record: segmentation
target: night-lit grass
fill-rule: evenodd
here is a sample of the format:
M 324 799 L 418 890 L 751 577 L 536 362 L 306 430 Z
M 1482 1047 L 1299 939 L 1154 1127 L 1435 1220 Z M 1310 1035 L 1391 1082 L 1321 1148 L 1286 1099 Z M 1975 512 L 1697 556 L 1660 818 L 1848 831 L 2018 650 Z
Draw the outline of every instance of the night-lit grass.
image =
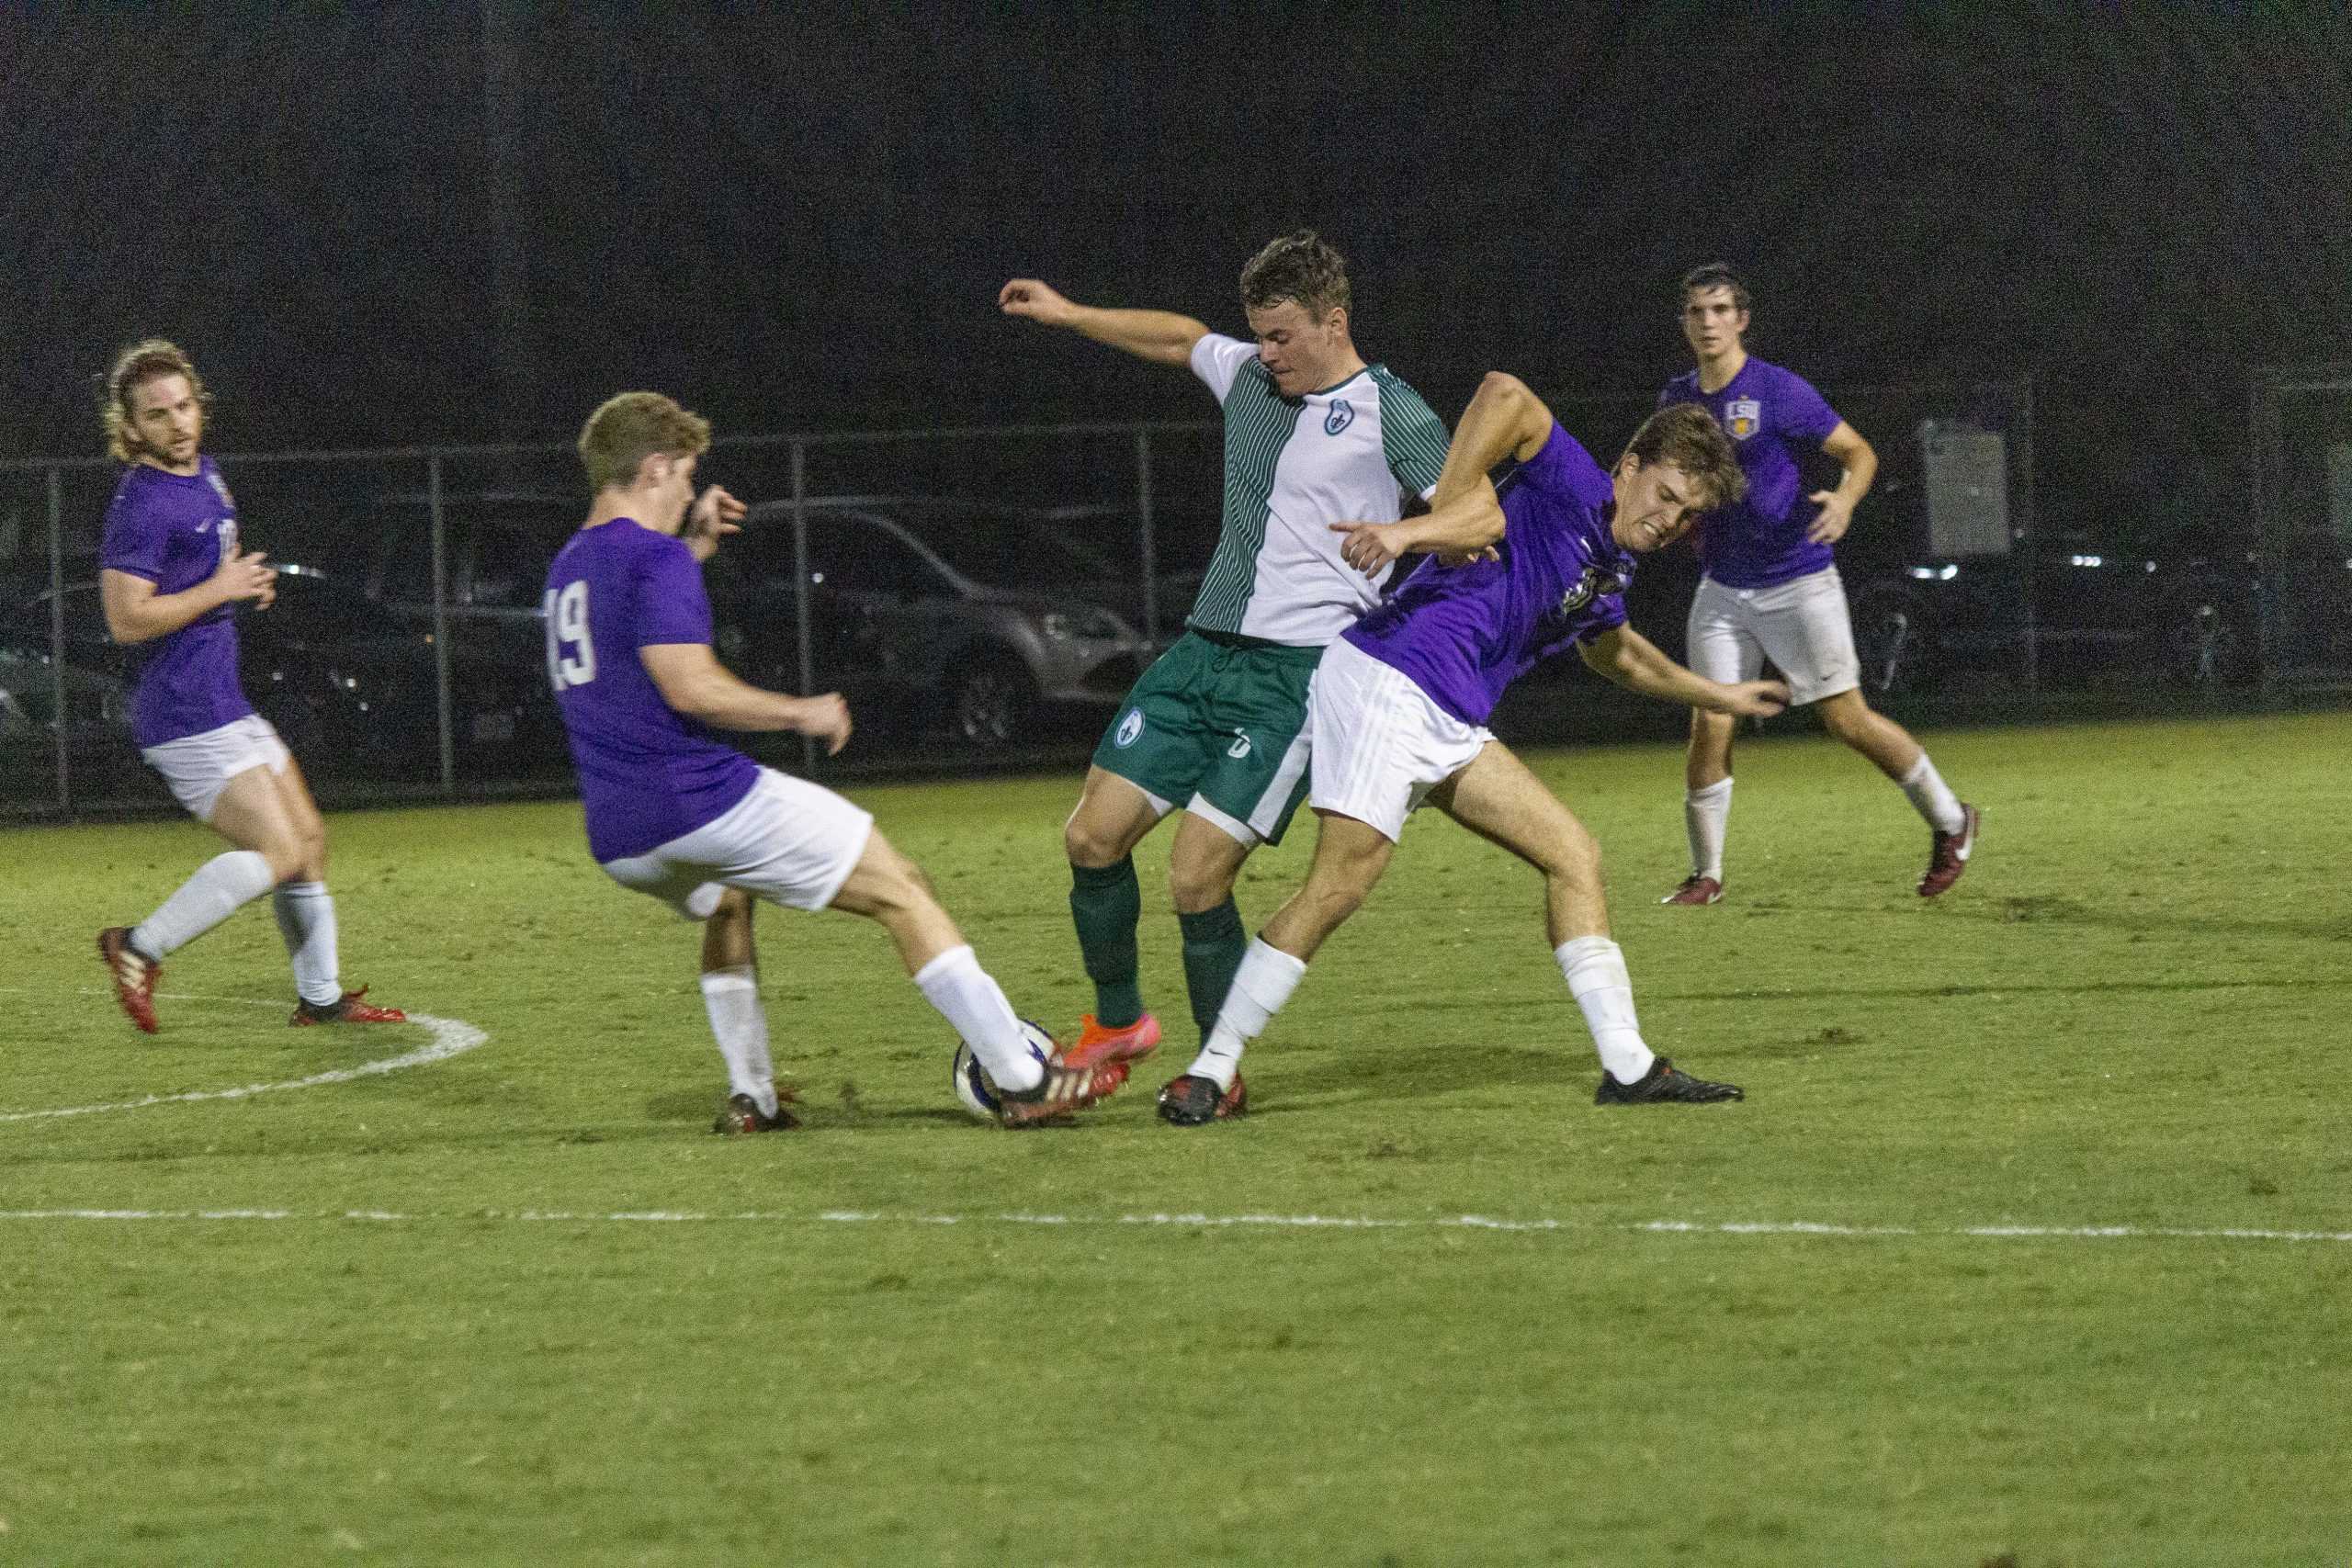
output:
M 1436 818 L 1419 818 L 1374 903 L 1333 942 L 1248 1066 L 1258 1113 L 1240 1124 L 1180 1133 L 1150 1117 L 1149 1092 L 1191 1053 L 1158 855 L 1145 855 L 1147 979 L 1172 1036 L 1130 1093 L 1074 1127 L 1012 1136 L 967 1122 L 947 1095 L 947 1036 L 863 922 L 763 911 L 763 991 L 808 1124 L 793 1135 L 727 1143 L 705 1132 L 723 1086 L 694 985 L 695 932 L 595 873 L 564 805 L 345 815 L 332 823 L 347 982 L 490 1033 L 483 1048 L 402 1073 L 250 1097 L 0 1122 L 0 1562 L 1604 1562 L 2301 1563 L 2339 1561 L 2352 1538 L 2351 1245 L 2170 1232 L 2352 1232 L 2352 1158 L 2341 1134 L 2352 932 L 2342 771 L 2352 719 L 2331 716 L 1930 736 L 1943 772 L 1987 811 L 1980 863 L 1933 906 L 1911 895 L 1927 837 L 1895 792 L 1800 723 L 1743 750 L 1727 902 L 1698 911 L 1654 904 L 1681 873 L 1679 755 L 1656 746 L 1549 753 L 1537 765 L 1601 837 L 1647 1035 L 1699 1072 L 1744 1083 L 1746 1104 L 1693 1111 L 1599 1111 L 1589 1043 L 1541 939 L 1533 875 Z M 173 959 L 161 1036 L 134 1035 L 102 993 L 89 933 L 146 912 L 215 842 L 176 823 L 0 834 L 0 1115 L 289 1080 L 428 1044 L 425 1030 L 288 1031 L 283 951 L 260 908 Z M 1072 780 L 857 791 L 932 876 L 1020 1008 L 1066 1029 L 1082 1007 L 1057 844 Z M 1254 925 L 1300 877 L 1312 834 L 1251 864 L 1242 899 Z M 283 1218 L 33 1219 L 60 1211 L 265 1211 Z M 2132 1228 L 2115 1236 L 1963 1235 L 1993 1226 Z M 1724 1232 L 1799 1221 L 1862 1234 Z

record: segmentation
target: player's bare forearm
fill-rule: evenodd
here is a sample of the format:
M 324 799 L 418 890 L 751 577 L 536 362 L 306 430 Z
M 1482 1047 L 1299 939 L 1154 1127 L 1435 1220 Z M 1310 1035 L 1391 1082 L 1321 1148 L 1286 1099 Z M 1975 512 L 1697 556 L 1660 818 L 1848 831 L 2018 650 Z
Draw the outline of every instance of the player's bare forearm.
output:
M 1481 472 L 1474 485 L 1456 497 L 1421 515 L 1390 525 L 1398 530 L 1405 549 L 1430 553 L 1471 554 L 1486 548 L 1502 536 L 1507 522 L 1492 483 Z
M 1192 352 L 1209 329 L 1198 321 L 1173 312 L 1142 309 L 1075 307 L 1068 325 L 1086 337 L 1153 363 L 1182 368 L 1189 365 Z
M 1505 372 L 1489 371 L 1458 423 L 1432 501 L 1433 511 L 1472 491 L 1508 456 L 1525 461 L 1540 450 L 1555 427 L 1552 413 L 1521 379 Z
M 1742 712 L 1737 694 L 1678 664 L 1629 626 L 1619 626 L 1581 646 L 1579 652 L 1589 668 L 1627 690 L 1678 705 L 1721 712 Z
M 117 645 L 130 646 L 153 640 L 177 631 L 237 596 L 218 574 L 178 592 L 160 594 L 147 580 L 108 570 L 101 573 L 101 600 L 109 636 Z

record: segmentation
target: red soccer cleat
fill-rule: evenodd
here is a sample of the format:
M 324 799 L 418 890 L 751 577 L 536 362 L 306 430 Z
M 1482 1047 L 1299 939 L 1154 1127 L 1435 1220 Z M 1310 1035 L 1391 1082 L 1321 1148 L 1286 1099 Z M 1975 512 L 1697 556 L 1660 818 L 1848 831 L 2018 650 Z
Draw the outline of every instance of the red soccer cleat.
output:
M 1921 897 L 1934 897 L 1948 890 L 1964 874 L 1980 826 L 1978 808 L 1962 802 L 1963 822 L 1957 833 L 1933 832 L 1930 863 L 1916 889 Z
M 153 992 L 161 976 L 161 964 L 145 958 L 130 946 L 130 928 L 107 928 L 96 935 L 96 948 L 109 973 L 119 1005 L 137 1028 L 146 1033 L 156 1033 L 159 1028 L 153 1004 Z
M 345 992 L 336 1003 L 317 1007 L 302 999 L 289 1019 L 289 1024 L 296 1026 L 332 1023 L 395 1023 L 408 1021 L 405 1013 L 396 1009 L 379 1007 L 365 1003 L 363 999 L 368 987 L 363 987 L 356 990 Z
M 1061 1054 L 1065 1066 L 1083 1069 L 1116 1061 L 1132 1063 L 1149 1055 L 1159 1044 L 1161 1031 L 1155 1016 L 1147 1011 L 1133 1024 L 1114 1030 L 1100 1025 L 1092 1014 L 1082 1015 L 1080 1038 Z
M 1672 892 L 1661 898 L 1660 904 L 1671 906 L 1710 906 L 1722 898 L 1724 890 L 1721 881 L 1714 877 L 1694 874 L 1687 878 Z
M 1129 1073 L 1125 1062 L 1116 1061 L 1089 1068 L 1073 1068 L 1057 1054 L 1046 1062 L 1042 1081 L 1032 1089 L 1018 1092 L 997 1089 L 999 1120 L 1007 1127 L 1033 1125 L 1084 1109 L 1115 1093 L 1125 1082 Z
M 796 1095 L 790 1089 L 776 1086 L 777 1109 L 773 1115 L 761 1111 L 751 1095 L 741 1093 L 731 1094 L 715 1122 L 712 1129 L 715 1134 L 730 1136 L 796 1129 L 801 1124 L 789 1107 Z

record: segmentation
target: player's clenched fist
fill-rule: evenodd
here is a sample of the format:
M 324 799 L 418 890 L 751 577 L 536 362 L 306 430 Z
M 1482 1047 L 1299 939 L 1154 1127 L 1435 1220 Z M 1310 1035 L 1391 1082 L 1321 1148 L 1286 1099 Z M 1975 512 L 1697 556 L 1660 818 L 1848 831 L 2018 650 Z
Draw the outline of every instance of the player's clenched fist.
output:
M 255 551 L 223 558 L 213 574 L 213 580 L 221 585 L 229 600 L 256 600 L 266 603 L 274 598 L 275 570 L 267 567 L 266 552 Z
M 999 305 L 1005 314 L 1026 317 L 1047 324 L 1065 325 L 1075 310 L 1070 301 L 1047 284 L 1035 279 L 1016 278 L 1007 282 L 1000 291 Z
M 840 693 L 832 693 L 802 700 L 800 715 L 794 727 L 802 733 L 825 743 L 827 756 L 837 754 L 849 740 L 853 728 L 850 711 L 844 697 Z

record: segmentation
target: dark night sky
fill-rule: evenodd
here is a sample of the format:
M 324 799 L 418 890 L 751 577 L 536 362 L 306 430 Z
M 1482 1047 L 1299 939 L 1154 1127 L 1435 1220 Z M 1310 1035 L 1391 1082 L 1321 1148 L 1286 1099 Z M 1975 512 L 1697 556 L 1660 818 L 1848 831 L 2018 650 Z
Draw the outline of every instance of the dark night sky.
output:
M 2088 441 L 2242 411 L 2245 364 L 2352 358 L 2352 26 L 2342 5 L 2002 8 L 1656 6 L 1563 15 L 1516 7 L 908 6 L 635 9 L 514 7 L 526 315 L 504 344 L 522 405 L 502 404 L 492 260 L 482 13 L 473 6 L 151 9 L 10 7 L 0 21 L 0 457 L 96 453 L 91 378 L 122 341 L 153 331 L 186 342 L 223 396 L 220 447 L 567 436 L 594 400 L 627 384 L 671 389 L 733 430 L 1209 413 L 1193 383 L 994 315 L 1001 278 L 1032 271 L 1093 302 L 1164 304 L 1238 330 L 1237 268 L 1265 237 L 1300 222 L 1323 228 L 1354 261 L 1359 344 L 1421 384 L 1449 418 L 1480 370 L 1501 366 L 1556 391 L 1645 393 L 1683 363 L 1671 281 L 1691 261 L 1726 255 L 1749 268 L 1760 298 L 1751 346 L 1827 383 L 2034 371 L 2048 378 L 2057 433 L 2075 404 Z

